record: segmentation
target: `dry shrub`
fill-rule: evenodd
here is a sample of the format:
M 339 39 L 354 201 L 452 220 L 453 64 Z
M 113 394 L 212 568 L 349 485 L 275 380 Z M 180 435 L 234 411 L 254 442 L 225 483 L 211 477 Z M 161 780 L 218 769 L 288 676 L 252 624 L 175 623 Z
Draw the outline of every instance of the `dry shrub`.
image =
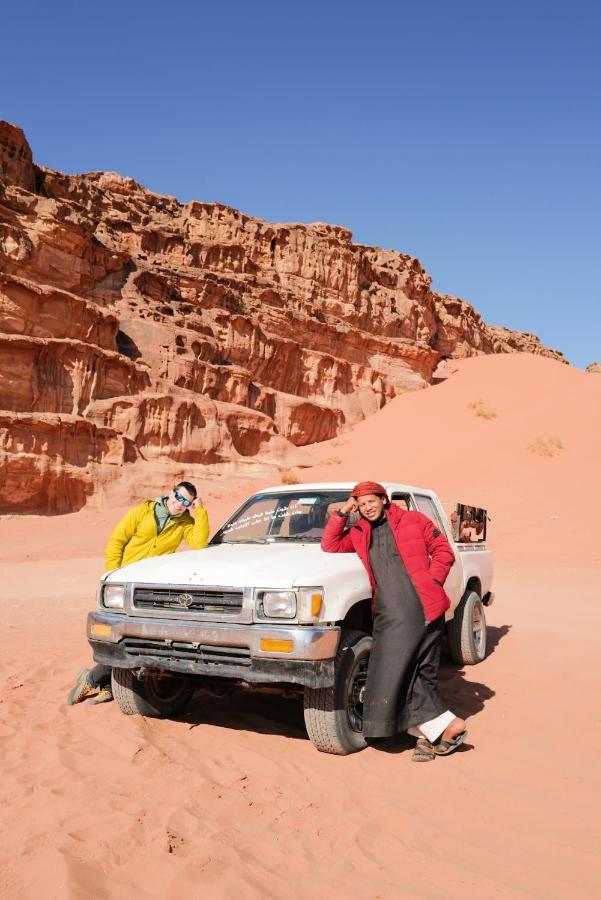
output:
M 559 437 L 550 437 L 544 438 L 538 437 L 528 445 L 528 449 L 533 453 L 540 456 L 549 457 L 558 457 L 561 451 L 564 447 L 563 443 Z
M 299 483 L 299 479 L 296 472 L 291 469 L 280 469 L 280 478 L 282 484 L 290 485 Z
M 477 417 L 487 420 L 491 420 L 497 418 L 497 413 L 486 406 L 482 400 L 474 401 L 468 404 L 468 407 L 473 410 Z

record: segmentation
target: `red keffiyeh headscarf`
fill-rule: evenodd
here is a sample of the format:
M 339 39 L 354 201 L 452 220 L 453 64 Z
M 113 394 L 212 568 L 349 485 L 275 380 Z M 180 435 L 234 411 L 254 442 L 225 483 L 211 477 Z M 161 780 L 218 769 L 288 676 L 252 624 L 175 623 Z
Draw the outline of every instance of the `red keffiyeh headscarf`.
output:
M 372 494 L 375 495 L 379 495 L 387 498 L 387 493 L 385 488 L 381 484 L 370 481 L 365 481 L 357 484 L 351 492 L 351 496 L 358 498 L 358 497 Z

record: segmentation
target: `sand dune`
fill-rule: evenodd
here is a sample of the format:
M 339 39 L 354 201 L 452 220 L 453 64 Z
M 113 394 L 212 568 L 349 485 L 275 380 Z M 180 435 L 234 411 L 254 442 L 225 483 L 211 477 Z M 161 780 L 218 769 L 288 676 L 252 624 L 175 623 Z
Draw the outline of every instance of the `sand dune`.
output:
M 496 602 L 489 612 L 490 654 L 481 665 L 463 670 L 444 664 L 440 690 L 459 714 L 469 716 L 469 744 L 457 754 L 422 767 L 411 764 L 402 739 L 388 753 L 372 749 L 345 759 L 318 754 L 306 738 L 299 705 L 277 697 L 237 693 L 222 701 L 199 695 L 181 721 L 161 721 L 122 716 L 115 705 L 66 707 L 63 703 L 76 671 L 89 658 L 83 625 L 102 566 L 102 545 L 119 509 L 55 518 L 0 519 L 3 590 L 0 642 L 0 822 L 0 892 L 10 898 L 280 897 L 435 898 L 446 897 L 569 898 L 599 895 L 599 635 L 601 631 L 601 560 L 594 513 L 599 507 L 601 379 L 541 358 L 509 356 L 465 360 L 451 379 L 433 389 L 403 396 L 342 439 L 312 448 L 301 476 L 307 480 L 376 477 L 431 485 L 445 498 L 485 503 L 492 517 L 491 540 L 496 555 Z M 215 525 L 239 498 L 240 491 L 207 484 L 206 499 Z M 541 456 L 527 448 L 536 439 L 558 438 L 564 446 L 555 457 Z M 496 414 L 496 419 L 478 416 L 471 403 Z
M 601 378 L 556 362 L 527 354 L 484 356 L 452 362 L 456 373 L 437 388 L 400 396 L 374 416 L 354 428 L 347 436 L 312 448 L 314 467 L 302 473 L 313 478 L 354 478 L 373 473 L 374 477 L 432 486 L 448 503 L 458 500 L 486 506 L 492 516 L 491 544 L 502 556 L 523 561 L 601 562 L 599 543 L 590 522 L 601 503 L 601 480 L 598 475 L 601 456 Z

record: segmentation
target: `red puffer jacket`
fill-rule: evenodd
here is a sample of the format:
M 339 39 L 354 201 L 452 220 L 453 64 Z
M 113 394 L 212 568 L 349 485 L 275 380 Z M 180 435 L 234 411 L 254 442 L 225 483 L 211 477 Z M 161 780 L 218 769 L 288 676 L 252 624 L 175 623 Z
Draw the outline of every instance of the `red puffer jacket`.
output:
M 403 510 L 392 503 L 386 511 L 399 554 L 421 601 L 427 621 L 432 622 L 449 608 L 450 602 L 442 586 L 455 559 L 454 553 L 447 539 L 428 517 L 421 513 Z M 356 552 L 367 570 L 372 588 L 372 605 L 375 601 L 376 584 L 369 560 L 369 549 L 372 525 L 368 520 L 362 518 L 345 533 L 347 520 L 333 513 L 327 522 L 321 541 L 321 548 L 327 552 Z

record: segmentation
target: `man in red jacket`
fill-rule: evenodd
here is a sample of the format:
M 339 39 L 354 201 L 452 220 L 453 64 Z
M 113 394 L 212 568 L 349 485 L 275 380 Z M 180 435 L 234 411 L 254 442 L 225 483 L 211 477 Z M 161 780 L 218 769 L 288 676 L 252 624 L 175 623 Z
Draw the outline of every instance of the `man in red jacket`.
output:
M 384 488 L 376 482 L 360 482 L 353 490 L 348 500 L 338 512 L 330 517 L 323 534 L 321 545 L 325 552 L 356 552 L 365 566 L 372 586 L 374 615 L 373 638 L 364 702 L 363 733 L 366 738 L 388 737 L 405 729 L 418 738 L 413 761 L 431 761 L 438 755 L 448 755 L 462 743 L 466 735 L 465 722 L 447 709 L 436 690 L 445 612 L 451 604 L 442 587 L 455 558 L 453 550 L 442 533 L 427 516 L 391 505 Z M 358 511 L 362 518 L 347 529 L 348 515 Z

